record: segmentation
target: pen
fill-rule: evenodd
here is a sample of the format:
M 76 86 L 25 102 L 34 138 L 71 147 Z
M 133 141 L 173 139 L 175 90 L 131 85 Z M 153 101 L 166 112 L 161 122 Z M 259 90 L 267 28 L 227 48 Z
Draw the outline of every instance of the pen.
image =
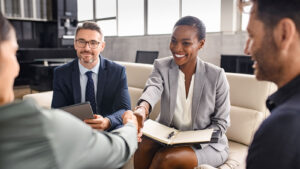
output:
M 173 136 L 175 136 L 173 135 L 175 134 L 173 130 L 168 136 L 167 138 L 169 139 Z

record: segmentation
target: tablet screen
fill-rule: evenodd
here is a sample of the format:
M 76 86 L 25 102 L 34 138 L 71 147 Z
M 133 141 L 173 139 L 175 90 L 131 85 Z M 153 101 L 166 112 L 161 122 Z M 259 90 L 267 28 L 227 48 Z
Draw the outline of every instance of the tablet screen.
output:
M 85 103 L 81 103 L 72 105 L 59 108 L 60 109 L 65 111 L 73 115 L 82 120 L 88 119 L 92 119 L 94 118 L 93 113 L 91 106 L 89 102 L 83 102 Z

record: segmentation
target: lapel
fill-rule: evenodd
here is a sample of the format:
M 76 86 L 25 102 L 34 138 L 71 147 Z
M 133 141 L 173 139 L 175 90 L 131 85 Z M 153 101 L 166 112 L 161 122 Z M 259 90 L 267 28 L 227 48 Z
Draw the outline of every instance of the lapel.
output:
M 170 126 L 171 121 L 172 121 L 175 109 L 176 100 L 178 84 L 178 73 L 179 69 L 174 60 L 172 59 L 170 64 L 170 68 L 168 72 L 169 87 L 170 91 L 170 106 L 169 110 L 170 113 L 168 122 Z
M 192 116 L 193 122 L 192 120 L 192 125 L 193 127 L 196 119 L 196 116 L 199 111 L 199 106 L 201 99 L 203 89 L 206 81 L 205 76 L 205 66 L 203 62 L 198 57 L 197 59 L 197 64 L 194 82 L 194 86 L 192 100 Z
M 80 103 L 81 101 L 81 90 L 79 77 L 79 73 L 78 58 L 76 58 L 73 62 L 72 80 L 72 81 L 74 102 L 76 105 L 76 103 Z
M 99 112 L 98 108 L 101 104 L 103 96 L 103 93 L 106 82 L 107 75 L 106 60 L 100 55 L 99 54 L 100 60 L 100 65 L 98 75 L 97 93 L 96 97 L 97 107 L 97 113 L 99 114 L 102 112 Z

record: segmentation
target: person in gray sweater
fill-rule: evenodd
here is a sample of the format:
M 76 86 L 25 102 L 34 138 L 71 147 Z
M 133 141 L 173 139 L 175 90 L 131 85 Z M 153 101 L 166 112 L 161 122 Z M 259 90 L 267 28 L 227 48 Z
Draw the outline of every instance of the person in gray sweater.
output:
M 96 169 L 120 168 L 128 161 L 135 151 L 137 147 L 137 122 L 136 118 L 132 113 L 128 112 L 123 115 L 123 119 L 124 127 L 114 130 L 110 133 L 93 129 L 80 120 L 65 112 L 58 110 L 50 110 L 42 108 L 36 105 L 33 100 L 17 101 L 14 102 L 13 83 L 19 72 L 19 65 L 15 56 L 18 49 L 15 31 L 6 18 L 0 13 L 0 110 L 0 169 L 33 169 L 31 168 L 45 169 L 53 168 L 58 169 L 87 169 L 98 168 Z

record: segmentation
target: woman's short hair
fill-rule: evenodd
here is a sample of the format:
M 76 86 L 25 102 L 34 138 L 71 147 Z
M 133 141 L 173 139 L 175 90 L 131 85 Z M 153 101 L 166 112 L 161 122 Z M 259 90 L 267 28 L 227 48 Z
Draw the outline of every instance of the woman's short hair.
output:
M 0 13 L 0 43 L 9 39 L 9 33 L 13 27 L 12 26 L 9 21 L 5 18 L 1 12 Z
M 184 25 L 195 27 L 197 29 L 197 33 L 198 39 L 199 40 L 205 39 L 206 33 L 206 28 L 204 24 L 199 18 L 192 16 L 186 16 L 181 18 L 175 23 L 174 28 L 177 26 Z

